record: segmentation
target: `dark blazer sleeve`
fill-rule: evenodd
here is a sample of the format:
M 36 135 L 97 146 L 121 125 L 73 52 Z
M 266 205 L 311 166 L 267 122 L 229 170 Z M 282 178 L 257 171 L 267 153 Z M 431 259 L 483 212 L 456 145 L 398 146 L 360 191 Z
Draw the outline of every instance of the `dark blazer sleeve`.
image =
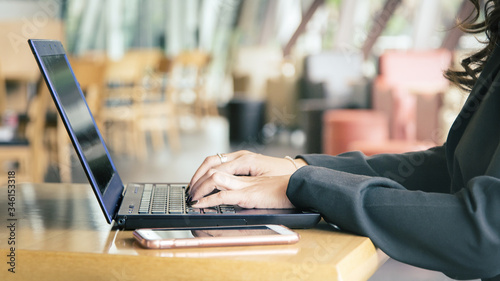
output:
M 445 145 L 422 151 L 412 152 L 401 154 L 381 154 L 368 157 L 359 152 L 350 152 L 334 156 L 315 154 L 298 156 L 306 161 L 309 165 L 318 166 L 359 175 L 386 177 L 399 183 L 409 190 L 420 190 L 430 192 L 450 193 L 450 179 L 447 167 L 446 152 Z
M 500 242 L 500 219 L 490 214 L 500 214 L 500 202 L 496 202 L 500 196 L 500 188 L 493 188 L 500 185 L 499 179 L 488 176 L 479 176 L 470 181 L 466 188 L 455 194 L 434 193 L 407 189 L 401 184 L 385 177 L 373 176 L 372 171 L 366 170 L 369 175 L 362 175 L 316 166 L 305 166 L 296 171 L 290 179 L 287 191 L 287 195 L 293 204 L 299 208 L 317 211 L 328 221 L 345 230 L 369 237 L 375 245 L 393 258 L 409 264 L 443 272 L 451 277 L 467 279 L 489 277 L 500 274 L 498 246 Z

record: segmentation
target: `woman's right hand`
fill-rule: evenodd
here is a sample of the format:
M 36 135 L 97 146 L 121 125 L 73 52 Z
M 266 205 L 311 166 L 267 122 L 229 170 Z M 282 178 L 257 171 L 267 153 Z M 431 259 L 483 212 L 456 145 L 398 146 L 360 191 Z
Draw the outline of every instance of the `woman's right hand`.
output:
M 291 175 L 299 168 L 307 164 L 303 159 L 295 159 L 295 163 L 297 167 L 288 159 L 267 156 L 246 151 L 239 151 L 218 156 L 220 155 L 216 155 L 207 157 L 195 173 L 190 182 L 190 187 L 189 192 L 191 196 L 202 194 L 206 195 L 214 190 L 200 190 L 200 187 L 204 182 L 213 177 L 218 173 L 240 176 L 272 176 Z M 227 159 L 223 164 L 221 157 Z

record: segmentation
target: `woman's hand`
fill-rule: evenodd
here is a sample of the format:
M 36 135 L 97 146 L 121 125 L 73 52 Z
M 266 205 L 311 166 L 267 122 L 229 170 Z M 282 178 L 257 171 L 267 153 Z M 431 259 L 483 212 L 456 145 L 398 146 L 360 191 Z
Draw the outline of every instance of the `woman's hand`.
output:
M 231 205 L 237 205 L 243 208 L 292 208 L 294 207 L 286 195 L 286 190 L 291 175 L 250 177 L 244 176 L 236 176 L 216 171 L 215 176 L 209 178 L 200 185 L 201 189 L 205 189 L 205 186 L 213 190 L 215 185 L 219 191 L 205 197 L 200 193 L 195 192 L 193 196 L 193 202 L 192 206 L 196 208 L 202 208 L 224 204 Z
M 291 204 L 286 197 L 286 190 L 290 176 L 298 168 L 307 164 L 302 159 L 296 159 L 295 164 L 288 159 L 271 157 L 253 153 L 248 151 L 239 151 L 233 153 L 225 154 L 222 158 L 217 155 L 207 157 L 195 173 L 190 183 L 189 195 L 193 201 L 200 200 L 194 207 L 205 207 L 220 204 L 237 204 L 243 207 L 261 207 L 272 208 L 271 204 L 276 208 L 291 207 Z M 203 199 L 202 198 L 215 190 L 225 191 L 208 196 Z M 264 197 L 268 195 L 277 202 L 272 202 Z M 222 164 L 223 159 L 227 160 Z

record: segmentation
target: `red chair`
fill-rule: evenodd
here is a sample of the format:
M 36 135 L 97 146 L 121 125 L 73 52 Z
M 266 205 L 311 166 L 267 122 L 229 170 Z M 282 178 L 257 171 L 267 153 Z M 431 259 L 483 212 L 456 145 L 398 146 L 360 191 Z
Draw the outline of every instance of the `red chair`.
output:
M 444 78 L 443 73 L 450 65 L 452 57 L 450 51 L 443 49 L 420 51 L 388 51 L 380 57 L 379 76 L 374 80 L 372 98 L 374 110 L 385 112 L 389 117 L 390 134 L 391 139 L 406 140 L 432 140 L 438 128 L 438 111 L 442 103 L 442 94 L 448 87 L 448 80 Z
M 323 116 L 323 153 L 331 155 L 336 155 L 350 150 L 350 144 L 354 142 L 364 141 L 372 143 L 385 143 L 389 138 L 389 130 L 387 118 L 385 114 L 371 110 L 328 110 Z
M 426 149 L 435 145 L 439 142 L 441 133 L 439 129 L 439 111 L 442 105 L 442 97 L 448 86 L 448 82 L 443 75 L 443 71 L 449 67 L 452 57 L 449 50 L 440 50 L 417 51 L 389 51 L 383 54 L 380 59 L 380 75 L 374 80 L 372 98 L 373 110 L 332 110 L 325 113 L 323 121 L 323 153 L 334 155 L 347 151 L 358 150 L 368 155 L 383 153 L 398 153 Z

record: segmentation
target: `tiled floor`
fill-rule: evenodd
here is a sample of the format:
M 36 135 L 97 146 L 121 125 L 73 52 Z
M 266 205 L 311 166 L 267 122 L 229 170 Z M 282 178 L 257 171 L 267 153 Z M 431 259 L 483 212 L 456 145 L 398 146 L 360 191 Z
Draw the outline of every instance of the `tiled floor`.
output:
M 152 152 L 146 161 L 138 161 L 129 157 L 113 155 L 113 159 L 118 171 L 124 182 L 137 181 L 152 181 L 157 182 L 166 181 L 187 182 L 207 155 L 213 155 L 219 152 L 227 152 L 241 149 L 245 149 L 272 156 L 283 157 L 287 155 L 294 156 L 303 152 L 301 148 L 292 146 L 286 133 L 281 135 L 268 145 L 263 145 L 256 142 L 250 142 L 233 144 L 229 143 L 228 123 L 225 119 L 218 118 L 205 121 L 201 130 L 182 134 L 182 143 L 180 151 L 174 152 L 167 148 L 157 152 Z M 389 259 L 369 281 L 446 281 L 453 280 L 440 273 L 421 269 L 403 264 Z M 79 163 L 74 160 L 73 169 L 73 177 L 75 182 L 87 182 Z

